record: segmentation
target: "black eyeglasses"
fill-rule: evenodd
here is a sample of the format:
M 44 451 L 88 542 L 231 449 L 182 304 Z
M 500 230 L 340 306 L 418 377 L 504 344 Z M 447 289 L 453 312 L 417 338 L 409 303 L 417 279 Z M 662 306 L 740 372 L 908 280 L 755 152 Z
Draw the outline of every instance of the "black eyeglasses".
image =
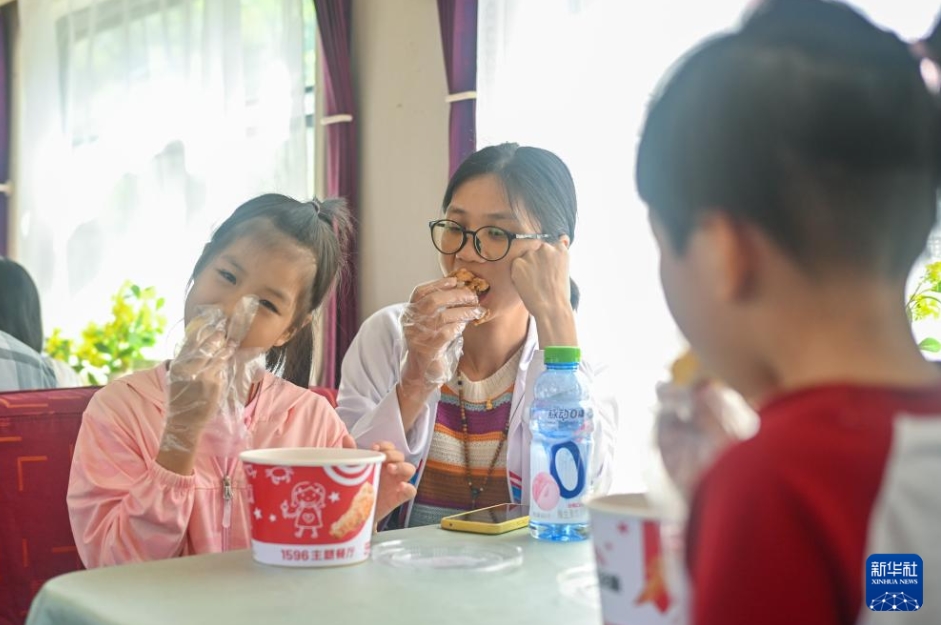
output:
M 473 239 L 474 248 L 478 255 L 488 261 L 499 261 L 507 255 L 514 240 L 556 240 L 560 236 L 547 234 L 517 234 L 495 226 L 485 226 L 473 231 L 465 229 L 461 224 L 451 220 L 436 220 L 429 223 L 433 243 L 436 249 L 443 254 L 450 255 L 456 254 L 465 246 L 469 234 Z

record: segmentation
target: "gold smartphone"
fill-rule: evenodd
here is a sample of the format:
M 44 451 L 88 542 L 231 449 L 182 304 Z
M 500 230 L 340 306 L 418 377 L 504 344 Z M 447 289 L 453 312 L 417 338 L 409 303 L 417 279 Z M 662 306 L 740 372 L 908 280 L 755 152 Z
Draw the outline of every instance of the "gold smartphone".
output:
M 528 506 L 521 504 L 510 504 L 504 503 L 442 518 L 441 527 L 448 530 L 487 534 L 500 534 L 528 526 L 529 522 Z

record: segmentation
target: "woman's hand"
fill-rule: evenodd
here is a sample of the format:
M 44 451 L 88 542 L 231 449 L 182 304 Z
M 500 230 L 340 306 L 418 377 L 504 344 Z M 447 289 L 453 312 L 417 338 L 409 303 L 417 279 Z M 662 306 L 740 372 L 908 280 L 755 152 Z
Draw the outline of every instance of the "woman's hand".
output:
M 573 312 L 570 300 L 569 260 L 567 247 L 561 243 L 554 244 L 539 242 L 534 248 L 526 252 L 514 260 L 511 267 L 511 278 L 516 289 L 528 311 L 535 318 L 541 347 L 554 346 L 578 346 Z
M 569 260 L 567 248 L 563 245 L 538 242 L 535 247 L 513 260 L 511 268 L 511 278 L 516 289 L 528 311 L 535 317 L 552 313 L 561 308 L 570 308 Z
M 482 312 L 478 305 L 477 295 L 459 283 L 455 277 L 447 277 L 419 285 L 413 292 L 401 319 L 408 352 L 402 378 L 406 385 L 437 388 L 451 377 L 455 363 L 447 360 L 447 348 L 462 334 L 467 323 L 480 317 Z
M 386 460 L 382 466 L 377 497 L 375 518 L 376 524 L 390 514 L 398 507 L 413 498 L 417 492 L 415 486 L 409 482 L 416 471 L 416 467 L 406 461 L 403 453 L 397 450 L 393 444 L 388 442 L 381 442 L 372 446 L 372 451 L 379 451 L 385 454 Z
M 467 324 L 483 315 L 483 311 L 478 305 L 477 295 L 459 283 L 455 277 L 447 277 L 422 284 L 415 288 L 401 319 L 407 350 L 397 391 L 403 421 L 406 431 L 410 429 L 429 394 L 449 380 L 453 374 L 460 357 L 460 338 Z

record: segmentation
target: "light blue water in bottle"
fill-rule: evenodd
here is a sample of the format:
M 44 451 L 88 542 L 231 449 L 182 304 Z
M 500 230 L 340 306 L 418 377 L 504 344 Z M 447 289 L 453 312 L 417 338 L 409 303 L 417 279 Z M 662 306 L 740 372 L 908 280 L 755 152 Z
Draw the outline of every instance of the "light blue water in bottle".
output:
M 576 541 L 588 538 L 588 516 L 583 500 L 589 490 L 591 479 L 592 434 L 594 429 L 593 414 L 587 379 L 578 369 L 580 350 L 576 347 L 548 347 L 545 351 L 546 370 L 537 380 L 534 391 L 534 399 L 530 412 L 530 429 L 532 433 L 530 484 L 530 534 L 537 539 L 556 541 Z

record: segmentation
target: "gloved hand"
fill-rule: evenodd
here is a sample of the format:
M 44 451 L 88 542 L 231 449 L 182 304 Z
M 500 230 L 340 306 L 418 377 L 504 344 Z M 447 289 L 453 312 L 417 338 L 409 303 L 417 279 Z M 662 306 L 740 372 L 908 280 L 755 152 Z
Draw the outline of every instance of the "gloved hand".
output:
M 228 366 L 229 385 L 222 397 L 220 409 L 206 423 L 199 446 L 199 451 L 212 456 L 233 458 L 250 447 L 249 432 L 244 413 L 252 385 L 261 381 L 265 371 L 265 354 L 256 349 L 237 349 L 230 358 Z
M 244 297 L 236 305 L 229 320 L 227 328 L 227 340 L 234 348 L 228 368 L 230 384 L 228 391 L 224 396 L 223 407 L 239 404 L 244 407 L 252 384 L 259 381 L 265 370 L 265 352 L 257 348 L 242 348 L 240 345 L 249 331 L 259 305 L 258 299 L 253 297 Z
M 757 429 L 757 417 L 737 393 L 710 379 L 690 385 L 664 383 L 657 386 L 658 406 L 656 412 L 656 436 L 663 463 L 668 475 L 688 502 L 699 480 L 723 450 L 733 443 L 749 436 Z
M 467 323 L 484 316 L 485 310 L 479 306 L 477 296 L 454 277 L 447 277 L 419 285 L 413 292 L 410 301 L 400 319 L 406 343 L 406 351 L 401 370 L 403 387 L 430 392 L 451 379 L 456 369 L 462 353 L 463 340 L 462 335 Z
M 190 452 L 198 448 L 214 455 L 232 455 L 242 448 L 247 438 L 247 429 L 242 418 L 251 385 L 264 374 L 264 354 L 256 350 L 239 349 L 239 345 L 247 333 L 258 306 L 258 299 L 245 297 L 237 304 L 229 320 L 220 308 L 202 307 L 186 329 L 186 337 L 177 357 L 171 362 L 168 374 L 168 396 L 166 422 L 161 445 L 162 450 Z

